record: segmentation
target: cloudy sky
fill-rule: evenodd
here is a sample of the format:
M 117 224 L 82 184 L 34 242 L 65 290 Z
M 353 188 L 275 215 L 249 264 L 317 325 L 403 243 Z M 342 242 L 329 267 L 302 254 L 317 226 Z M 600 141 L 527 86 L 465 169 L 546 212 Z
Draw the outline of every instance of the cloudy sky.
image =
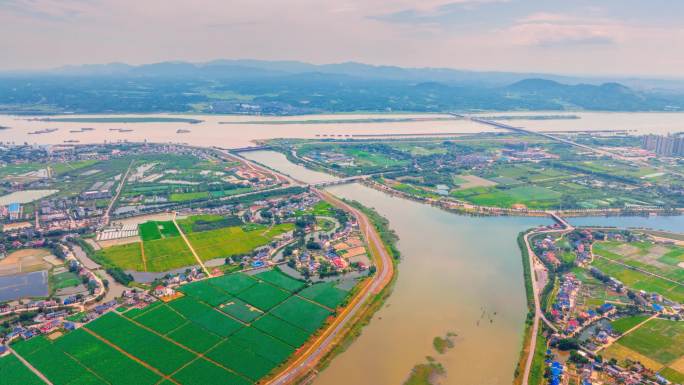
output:
M 417 67 L 449 67 L 462 69 L 547 72 L 571 74 L 604 74 L 684 77 L 684 0 L 336 0 L 198 0 L 188 1 L 166 0 L 0 0 L 0 69 L 48 68 L 69 64 L 121 62 L 136 64 L 172 60 L 205 61 L 216 59 L 239 59 L 298 60 L 316 63 L 330 63 L 348 61 Z

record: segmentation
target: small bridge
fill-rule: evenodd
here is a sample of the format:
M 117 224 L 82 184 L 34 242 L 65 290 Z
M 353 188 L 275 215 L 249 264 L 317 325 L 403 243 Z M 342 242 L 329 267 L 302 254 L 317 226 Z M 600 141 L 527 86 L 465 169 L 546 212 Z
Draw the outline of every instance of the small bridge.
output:
M 367 179 L 370 175 L 361 175 L 359 176 L 354 176 L 342 178 L 336 180 L 311 184 L 311 186 L 318 188 L 352 183 L 362 180 Z
M 264 150 L 268 150 L 272 149 L 272 146 L 266 145 L 262 145 L 264 146 L 253 146 L 237 148 L 231 148 L 227 150 L 234 153 L 243 152 L 257 151 Z

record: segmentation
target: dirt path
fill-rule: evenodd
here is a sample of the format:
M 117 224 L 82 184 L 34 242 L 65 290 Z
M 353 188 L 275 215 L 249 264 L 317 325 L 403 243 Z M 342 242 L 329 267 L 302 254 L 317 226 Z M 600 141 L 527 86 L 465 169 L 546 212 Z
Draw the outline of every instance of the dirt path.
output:
M 34 367 L 31 364 L 18 354 L 17 354 L 15 350 L 9 346 L 8 347 L 8 348 L 13 355 L 32 372 L 44 382 L 49 385 L 53 385 L 53 383 L 47 379 L 48 378 L 44 375 Z
M 174 212 L 172 220 L 182 238 L 203 270 L 208 277 L 212 276 L 211 274 L 199 256 L 196 252 L 181 228 L 178 224 L 176 220 L 176 212 Z
M 141 257 L 143 265 L 143 271 L 147 272 L 148 271 L 147 267 L 147 263 L 144 249 L 144 245 L 142 241 L 140 243 Z

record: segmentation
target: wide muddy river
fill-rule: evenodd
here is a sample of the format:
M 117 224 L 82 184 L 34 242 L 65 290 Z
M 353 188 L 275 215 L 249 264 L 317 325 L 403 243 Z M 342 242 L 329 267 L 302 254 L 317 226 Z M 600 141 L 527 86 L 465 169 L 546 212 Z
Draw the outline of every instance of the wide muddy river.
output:
M 392 295 L 355 342 L 323 371 L 315 383 L 319 385 L 365 384 L 372 385 L 397 385 L 402 383 L 415 365 L 424 362 L 427 355 L 437 358 L 448 372 L 443 384 L 510 384 L 520 350 L 526 309 L 521 259 L 516 243 L 516 237 L 519 232 L 535 225 L 551 223 L 545 218 L 498 217 L 471 217 L 455 215 L 424 204 L 390 196 L 359 184 L 330 187 L 330 192 L 338 196 L 359 201 L 387 218 L 400 239 L 398 246 L 402 254 L 398 277 Z M 323 181 L 327 176 L 290 163 L 280 154 L 268 151 L 245 153 L 250 158 L 305 182 Z M 442 356 L 432 346 L 433 338 L 450 332 L 457 334 L 455 347 Z
M 0 115 L 0 126 L 9 128 L 0 130 L 0 142 L 6 143 L 51 144 L 61 144 L 68 140 L 80 143 L 96 143 L 126 141 L 169 143 L 185 143 L 193 145 L 232 148 L 252 145 L 254 140 L 274 138 L 360 138 L 366 135 L 378 136 L 470 133 L 498 131 L 494 128 L 463 119 L 444 120 L 451 116 L 435 114 L 350 114 L 277 117 L 215 115 L 185 115 L 151 114 L 147 115 L 67 115 L 67 117 L 91 119 L 108 118 L 144 117 L 151 120 L 155 118 L 182 118 L 202 120 L 195 124 L 184 122 L 140 122 L 124 123 L 88 121 L 73 122 L 45 121 L 38 117 Z M 581 119 L 537 120 L 532 119 L 512 120 L 509 124 L 542 131 L 627 130 L 634 134 L 655 133 L 663 134 L 684 131 L 684 113 L 616 113 L 594 112 L 524 112 L 504 113 L 482 114 L 487 117 L 499 115 L 575 115 Z M 377 119 L 408 119 L 420 119 L 416 121 L 377 121 Z M 29 134 L 47 129 L 51 132 Z M 80 131 L 84 127 L 92 130 Z M 64 118 L 63 114 L 54 118 Z M 177 132 L 180 128 L 185 132 Z

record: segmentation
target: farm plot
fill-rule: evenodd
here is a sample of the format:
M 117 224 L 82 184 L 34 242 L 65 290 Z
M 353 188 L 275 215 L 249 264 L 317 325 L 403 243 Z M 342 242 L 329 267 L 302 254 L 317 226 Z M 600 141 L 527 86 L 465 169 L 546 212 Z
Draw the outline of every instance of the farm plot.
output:
M 304 330 L 310 333 L 314 332 L 322 326 L 326 319 L 331 313 L 324 308 L 297 297 L 291 297 L 275 308 L 271 313 L 277 317 L 293 325 L 297 325 Z
M 54 344 L 96 374 L 114 385 L 126 385 L 135 383 L 141 385 L 154 384 L 161 378 L 157 374 L 83 330 L 79 329 L 59 338 Z
M 220 228 L 243 225 L 243 221 L 239 218 L 235 216 L 227 216 L 211 214 L 206 214 L 204 215 L 195 215 L 179 220 L 178 223 L 182 230 L 187 234 L 191 233 L 218 229 Z
M 225 275 L 209 280 L 209 283 L 233 295 L 236 295 L 249 288 L 258 283 L 258 281 L 251 277 L 245 274 L 241 273 L 236 273 L 232 274 Z
M 212 306 L 216 306 L 227 301 L 231 296 L 231 295 L 211 284 L 210 285 L 210 280 L 205 280 L 187 284 L 180 287 L 179 290 L 185 294 L 204 302 Z
M 623 282 L 625 285 L 634 289 L 658 293 L 662 295 L 666 298 L 680 302 L 684 301 L 684 287 L 675 283 L 650 275 L 634 270 L 604 258 L 595 258 L 591 265 L 607 274 Z
M 659 371 L 664 376 L 672 381 L 677 381 L 684 377 L 684 322 L 671 321 L 662 319 L 652 319 L 637 329 L 623 337 L 605 351 L 605 357 L 621 360 L 629 359 L 640 362 L 651 370 Z
M 259 355 L 230 339 L 223 342 L 215 348 L 208 352 L 206 356 L 211 359 L 230 369 L 247 377 L 254 381 L 258 380 L 269 373 L 277 364 Z
M 181 237 L 174 237 L 143 242 L 143 247 L 147 264 L 147 271 L 156 271 L 161 272 L 183 267 L 195 265 L 197 262 L 189 249 Z
M 668 364 L 684 356 L 684 323 L 660 319 L 653 319 L 631 333 L 620 339 L 619 343 L 650 358 L 664 364 Z
M 34 367 L 42 373 L 55 385 L 69 385 L 76 382 L 80 385 L 99 385 L 104 381 L 92 373 L 87 369 L 43 337 L 35 337 L 27 341 L 22 341 L 13 345 L 16 351 Z
M 189 365 L 185 367 L 177 373 L 173 375 L 173 378 L 184 385 L 226 384 L 235 385 L 249 385 L 252 383 L 246 379 L 228 371 L 204 359 L 201 358 L 196 360 Z
M 307 298 L 313 301 L 333 309 L 337 307 L 343 303 L 349 293 L 336 287 L 334 282 L 323 283 L 315 284 L 299 292 L 302 297 Z
M 226 337 L 234 333 L 242 327 L 242 324 L 217 310 L 194 299 L 188 297 L 184 297 L 169 303 L 172 308 L 180 313 L 185 317 L 207 330 L 222 337 Z
M 185 346 L 198 353 L 203 353 L 210 349 L 221 341 L 221 337 L 192 322 L 189 322 L 168 334 L 167 336 L 173 340 Z
M 151 366 L 166 374 L 172 373 L 193 359 L 195 355 L 166 340 L 159 336 L 137 326 L 126 319 L 113 313 L 109 313 L 85 326 L 90 330 L 138 358 L 146 362 Z
M 0 371 L 1 381 L 3 385 L 42 385 L 45 383 L 33 373 L 14 355 L 9 355 L 4 357 L 0 358 Z
M 229 339 L 239 345 L 254 352 L 260 356 L 264 357 L 269 360 L 276 363 L 280 363 L 284 361 L 294 352 L 294 348 L 277 339 L 262 332 L 252 327 L 246 327 L 237 332 Z
M 135 321 L 161 334 L 165 334 L 183 325 L 186 321 L 182 316 L 167 306 L 159 306 L 149 311 L 144 313 L 134 318 Z
M 650 242 L 625 242 L 610 241 L 606 242 L 597 242 L 594 246 L 596 253 L 602 256 L 613 260 L 617 260 L 628 265 L 684 283 L 684 269 L 680 265 L 684 260 L 684 248 L 678 246 L 672 245 L 655 244 Z
M 245 230 L 241 227 L 235 226 L 200 232 L 195 232 L 188 234 L 188 238 L 193 247 L 202 259 L 206 260 L 247 254 L 256 248 L 266 245 L 272 241 L 274 237 L 289 231 L 293 230 L 293 224 L 285 223 L 268 228 L 264 226 L 257 226 L 253 229 Z
M 287 292 L 272 285 L 267 283 L 260 282 L 237 295 L 237 297 L 258 308 L 264 311 L 268 311 L 278 304 L 282 302 L 290 296 L 289 292 Z
M 255 277 L 259 279 L 272 284 L 290 292 L 295 292 L 303 288 L 306 284 L 302 281 L 300 281 L 289 276 L 276 269 L 273 269 L 256 274 Z
M 244 302 L 237 298 L 233 298 L 218 307 L 220 310 L 243 322 L 248 323 L 252 321 L 264 313 L 262 311 Z
M 106 261 L 125 270 L 144 271 L 144 267 L 142 259 L 142 250 L 140 242 L 127 244 L 111 246 L 98 251 Z
M 268 313 L 254 322 L 252 326 L 267 334 L 279 339 L 293 347 L 298 348 L 306 342 L 310 334 L 280 319 L 269 314 Z

